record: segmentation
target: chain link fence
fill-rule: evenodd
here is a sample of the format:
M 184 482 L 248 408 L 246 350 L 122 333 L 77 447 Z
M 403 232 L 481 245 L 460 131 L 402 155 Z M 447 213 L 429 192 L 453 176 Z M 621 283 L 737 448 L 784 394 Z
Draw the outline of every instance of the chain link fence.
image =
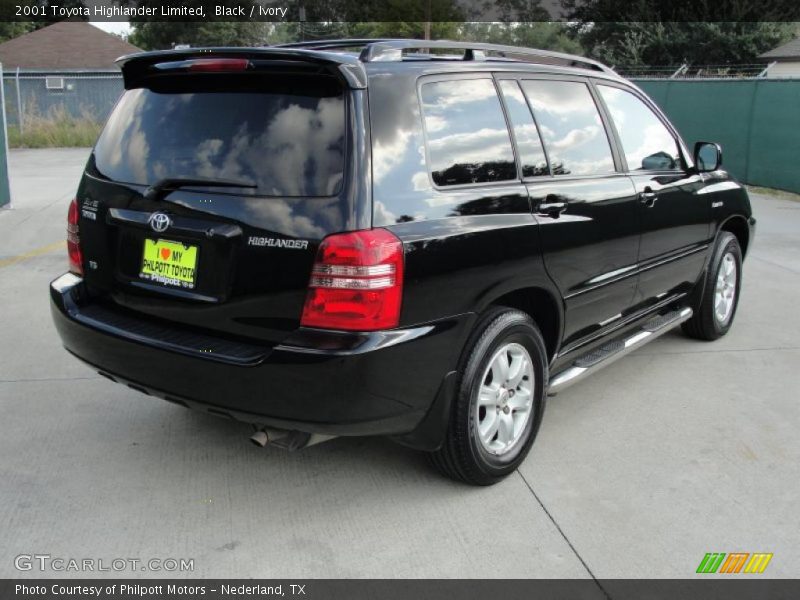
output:
M 730 79 L 753 78 L 763 78 L 767 76 L 769 69 L 774 64 L 702 65 L 692 65 L 685 63 L 680 65 L 660 66 L 617 66 L 613 69 L 622 76 L 631 79 Z
M 74 133 L 78 127 L 87 130 L 84 139 L 101 127 L 123 90 L 122 77 L 120 71 L 26 71 L 17 70 L 3 73 L 4 102 L 11 144 L 20 146 L 35 145 L 45 129 L 49 127 L 49 135 L 58 137 L 54 132 L 58 131 L 61 136 L 69 129 Z M 79 135 L 77 140 L 82 141 Z

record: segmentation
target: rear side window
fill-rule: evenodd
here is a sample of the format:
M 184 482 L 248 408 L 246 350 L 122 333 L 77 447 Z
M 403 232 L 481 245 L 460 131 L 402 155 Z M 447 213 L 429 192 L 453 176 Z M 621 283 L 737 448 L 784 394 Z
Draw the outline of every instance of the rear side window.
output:
M 680 155 L 676 141 L 668 129 L 644 102 L 631 93 L 614 87 L 599 85 L 598 89 L 607 107 L 619 135 L 629 169 L 634 170 L 677 170 L 681 168 Z
M 343 179 L 345 143 L 345 102 L 341 90 L 325 86 L 296 86 L 297 91 L 287 89 L 271 92 L 263 83 L 240 88 L 225 85 L 193 86 L 154 90 L 143 88 L 127 91 L 111 116 L 95 148 L 95 164 L 100 174 L 115 181 L 148 185 L 164 178 L 202 178 L 240 180 L 256 185 L 256 189 L 246 192 L 269 196 L 329 196 L 338 193 Z
M 615 167 L 610 144 L 597 107 L 587 85 L 581 82 L 546 80 L 525 80 L 522 86 L 535 115 L 548 153 L 553 174 L 600 175 L 615 172 Z
M 440 186 L 503 181 L 517 179 L 516 167 L 510 137 L 495 86 L 492 79 L 479 79 L 451 80 L 422 84 L 421 94 L 431 174 L 435 184 Z
M 516 81 L 505 80 L 500 82 L 500 87 L 504 98 L 520 157 L 524 177 L 532 177 L 544 175 L 550 175 L 547 162 L 537 128 L 527 103 Z

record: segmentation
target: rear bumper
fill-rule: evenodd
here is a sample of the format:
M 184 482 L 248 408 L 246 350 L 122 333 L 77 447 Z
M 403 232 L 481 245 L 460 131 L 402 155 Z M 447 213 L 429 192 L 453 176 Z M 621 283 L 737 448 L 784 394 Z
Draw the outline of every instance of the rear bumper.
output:
M 302 328 L 278 346 L 270 347 L 245 344 L 156 323 L 110 307 L 100 307 L 96 301 L 89 299 L 81 279 L 67 273 L 50 284 L 51 310 L 56 327 L 66 349 L 101 373 L 130 387 L 186 406 L 256 424 L 315 433 L 339 435 L 411 435 L 422 424 L 449 373 L 453 371 L 472 315 L 465 315 L 401 330 L 367 333 L 337 333 Z

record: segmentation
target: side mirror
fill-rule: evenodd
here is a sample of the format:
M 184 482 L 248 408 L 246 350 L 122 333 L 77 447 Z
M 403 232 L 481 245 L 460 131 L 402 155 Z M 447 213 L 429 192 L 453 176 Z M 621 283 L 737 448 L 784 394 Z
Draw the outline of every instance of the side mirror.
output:
M 696 142 L 694 149 L 694 161 L 698 172 L 711 172 L 719 169 L 722 164 L 722 151 L 719 144 L 712 142 L 702 142 Z

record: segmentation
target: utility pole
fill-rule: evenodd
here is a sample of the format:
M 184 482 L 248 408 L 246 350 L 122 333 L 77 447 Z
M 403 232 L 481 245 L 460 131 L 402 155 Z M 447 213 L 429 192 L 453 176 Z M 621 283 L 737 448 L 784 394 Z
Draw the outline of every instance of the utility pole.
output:
M 424 40 L 431 40 L 431 17 L 432 9 L 431 4 L 432 0 L 426 0 L 425 11 L 424 34 Z
M 304 24 L 305 26 L 306 16 L 305 9 L 302 5 L 299 8 L 300 34 L 301 41 L 305 41 L 305 31 Z

